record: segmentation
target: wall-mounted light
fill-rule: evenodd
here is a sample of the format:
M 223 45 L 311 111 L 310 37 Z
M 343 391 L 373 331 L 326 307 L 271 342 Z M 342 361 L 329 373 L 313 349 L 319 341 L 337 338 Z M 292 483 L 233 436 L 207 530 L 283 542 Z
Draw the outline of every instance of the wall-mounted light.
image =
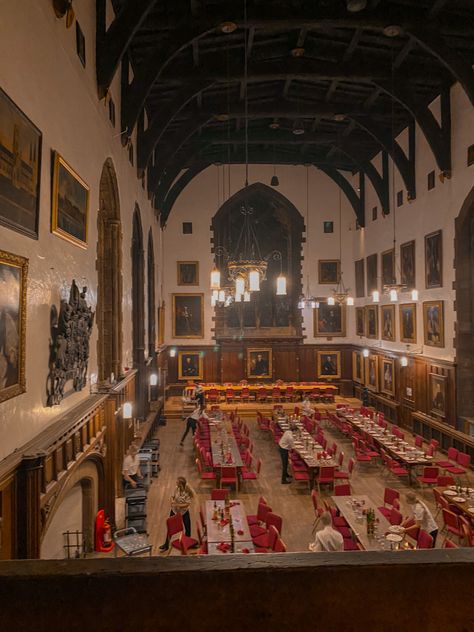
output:
M 91 386 L 96 385 L 98 380 L 98 377 L 96 373 L 92 373 L 90 376 L 90 382 Z
M 157 386 L 158 382 L 158 376 L 156 373 L 152 373 L 150 376 L 150 386 Z
M 380 294 L 378 290 L 374 290 L 372 293 L 372 299 L 373 303 L 379 303 L 380 301 Z
M 132 418 L 132 404 L 129 402 L 125 402 L 123 405 L 122 416 L 124 420 L 128 420 Z
M 405 355 L 400 358 L 400 364 L 403 368 L 404 367 L 408 366 L 408 359 Z
M 176 350 L 175 348 L 171 348 L 169 351 L 169 357 L 174 358 L 176 355 Z
M 368 356 L 369 358 L 369 350 L 368 348 L 364 348 L 362 352 L 363 353 L 363 357 L 367 358 Z

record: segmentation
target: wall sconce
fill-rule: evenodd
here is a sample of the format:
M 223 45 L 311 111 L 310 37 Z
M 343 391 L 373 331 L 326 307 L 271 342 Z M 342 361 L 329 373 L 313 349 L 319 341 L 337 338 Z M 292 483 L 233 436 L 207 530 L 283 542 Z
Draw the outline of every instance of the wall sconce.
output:
M 132 417 L 132 405 L 130 402 L 126 402 L 123 404 L 122 415 L 123 419 L 126 420 L 130 420 Z
M 176 350 L 175 348 L 171 348 L 169 351 L 169 356 L 170 358 L 174 358 L 176 355 Z
M 404 355 L 400 359 L 400 365 L 403 367 L 407 367 L 408 365 L 408 357 Z
M 152 387 L 157 386 L 158 382 L 158 376 L 156 373 L 152 373 L 150 376 L 150 386 Z
M 368 356 L 369 358 L 369 350 L 368 348 L 364 348 L 362 352 L 363 353 L 363 357 L 367 358 Z

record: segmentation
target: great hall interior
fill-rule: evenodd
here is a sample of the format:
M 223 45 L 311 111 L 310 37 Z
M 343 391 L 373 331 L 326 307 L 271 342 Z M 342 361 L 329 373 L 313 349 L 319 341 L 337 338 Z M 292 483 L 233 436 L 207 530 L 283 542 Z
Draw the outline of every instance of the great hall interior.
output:
M 244 628 L 315 630 L 473 630 L 474 445 L 474 0 L 1 0 L 0 11 L 0 629 L 43 630 L 240 630 Z

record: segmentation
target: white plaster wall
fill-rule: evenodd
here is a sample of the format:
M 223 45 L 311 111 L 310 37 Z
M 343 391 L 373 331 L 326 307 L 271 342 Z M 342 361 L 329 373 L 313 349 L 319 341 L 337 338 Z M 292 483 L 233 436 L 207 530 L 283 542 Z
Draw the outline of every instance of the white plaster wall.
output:
M 64 559 L 67 555 L 64 545 L 67 539 L 62 535 L 67 531 L 83 531 L 83 494 L 81 484 L 77 483 L 67 494 L 54 516 L 41 544 L 41 559 Z M 75 550 L 71 548 L 70 555 L 74 557 Z M 76 540 L 71 538 L 70 542 L 72 543 Z
M 143 229 L 145 260 L 149 227 L 153 227 L 156 254 L 159 241 L 159 229 L 145 192 L 120 141 L 120 117 L 119 74 L 115 77 L 111 90 L 116 107 L 116 128 L 112 127 L 108 117 L 108 108 L 98 100 L 95 73 L 95 1 L 89 0 L 75 3 L 76 16 L 85 35 L 87 66 L 83 68 L 76 54 L 75 25 L 67 31 L 64 20 L 56 19 L 50 1 L 0 0 L 0 84 L 5 91 L 43 133 L 40 205 L 39 240 L 35 241 L 6 228 L 0 227 L 0 248 L 29 258 L 27 311 L 26 368 L 27 392 L 0 405 L 0 459 L 31 439 L 55 419 L 86 396 L 86 389 L 65 399 L 59 407 L 46 408 L 46 381 L 48 370 L 50 305 L 56 304 L 75 278 L 78 283 L 86 282 L 90 291 L 90 300 L 95 306 L 97 287 L 96 265 L 97 213 L 99 202 L 99 183 L 104 161 L 111 156 L 117 174 L 123 234 L 123 365 L 131 366 L 132 351 L 131 290 L 131 248 L 132 214 L 136 203 L 140 206 Z M 85 251 L 50 233 L 51 195 L 51 150 L 57 150 L 90 186 L 90 205 L 88 247 Z M 95 325 L 91 341 L 89 372 L 97 372 L 97 329 Z
M 397 256 L 396 262 L 399 266 L 399 244 L 416 239 L 416 286 L 419 291 L 419 304 L 417 308 L 417 344 L 410 347 L 414 351 L 420 351 L 423 344 L 423 322 L 422 301 L 444 299 L 445 329 L 445 348 L 423 346 L 422 354 L 429 357 L 453 360 L 455 356 L 454 342 L 455 330 L 454 293 L 453 284 L 455 278 L 454 263 L 454 222 L 464 201 L 474 184 L 474 166 L 467 167 L 467 149 L 474 141 L 472 131 L 474 127 L 474 109 L 460 86 L 456 84 L 452 89 L 451 98 L 452 133 L 452 178 L 440 181 L 438 168 L 433 154 L 421 130 L 416 126 L 416 185 L 417 195 L 415 200 L 407 202 L 406 190 L 398 170 L 393 173 L 391 159 L 389 163 L 391 190 L 391 209 L 397 191 L 403 190 L 404 202 L 402 206 L 395 209 Z M 383 218 L 380 203 L 370 182 L 366 179 L 366 228 L 354 233 L 354 259 L 364 258 L 375 252 L 380 253 L 393 246 L 393 212 Z M 424 241 L 425 235 L 440 229 L 443 231 L 443 288 L 425 289 Z M 385 349 L 406 350 L 406 345 L 399 342 L 376 341 L 356 338 L 356 341 L 369 346 L 380 345 Z M 436 175 L 435 188 L 427 191 L 427 174 L 433 169 Z M 400 145 L 406 150 L 407 134 L 405 130 L 399 137 Z M 371 212 L 373 206 L 378 206 L 378 218 L 373 222 Z M 436 117 L 440 107 L 437 99 L 431 106 Z M 356 299 L 356 305 L 363 305 L 371 302 L 367 299 Z M 398 308 L 396 318 L 396 335 L 399 340 Z M 372 162 L 380 170 L 380 155 Z M 411 302 L 410 295 L 406 294 L 402 302 Z M 389 303 L 387 297 L 382 297 L 380 305 Z M 380 255 L 378 271 L 380 276 Z
M 221 174 L 216 173 L 222 168 L 211 166 L 190 182 L 176 201 L 163 234 L 164 250 L 164 292 L 167 308 L 165 339 L 168 344 L 202 345 L 212 343 L 213 309 L 210 304 L 210 274 L 213 264 L 211 249 L 211 221 L 218 209 L 229 197 L 226 169 L 224 194 Z M 314 167 L 309 167 L 309 239 L 303 247 L 304 259 L 302 269 L 305 290 L 307 276 L 309 275 L 311 293 L 318 296 L 329 296 L 332 286 L 318 284 L 318 259 L 339 259 L 339 189 L 331 179 Z M 204 296 L 204 338 L 188 340 L 172 338 L 172 293 L 202 292 Z M 302 215 L 306 223 L 306 168 L 302 166 L 280 166 L 277 170 L 280 183 L 276 190 L 290 201 Z M 352 248 L 352 232 L 355 228 L 355 214 L 343 193 L 341 201 L 342 235 L 342 268 L 346 285 L 354 289 L 354 272 Z M 177 262 L 181 260 L 199 260 L 199 287 L 177 286 Z M 249 165 L 249 185 L 259 182 L 269 185 L 273 172 L 272 165 Z M 244 167 L 234 164 L 231 168 L 230 197 L 243 188 L 245 180 Z M 326 341 L 313 338 L 313 319 L 311 310 L 304 310 L 304 332 L 307 342 Z M 193 235 L 182 235 L 182 222 L 193 222 Z M 325 220 L 334 222 L 334 234 L 323 234 L 323 224 Z M 348 336 L 354 327 L 352 320 L 348 319 Z

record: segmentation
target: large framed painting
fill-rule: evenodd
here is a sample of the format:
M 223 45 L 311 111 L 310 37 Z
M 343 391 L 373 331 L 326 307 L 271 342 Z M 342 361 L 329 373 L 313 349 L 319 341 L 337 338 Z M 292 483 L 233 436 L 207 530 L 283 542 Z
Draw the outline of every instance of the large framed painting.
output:
M 444 347 L 444 301 L 439 300 L 437 301 L 429 301 L 423 302 L 423 314 L 424 336 L 424 345 L 435 347 Z
M 365 296 L 365 271 L 364 258 L 359 260 L 355 261 L 355 279 L 356 297 L 361 298 Z
M 425 236 L 425 285 L 427 289 L 442 287 L 443 283 L 442 276 L 442 231 L 439 230 Z
M 178 351 L 178 380 L 203 380 L 203 360 L 202 353 L 197 351 Z
M 395 397 L 395 364 L 393 359 L 387 358 L 382 358 L 381 391 L 384 393 Z
M 446 399 L 447 381 L 446 377 L 438 374 L 430 373 L 429 376 L 429 413 L 446 418 Z
M 0 89 L 0 224 L 36 239 L 38 238 L 42 135 L 40 131 L 25 115 L 7 95 L 4 91 Z
M 198 293 L 194 294 L 172 294 L 172 334 L 174 338 L 203 338 L 204 334 L 203 327 L 204 316 L 203 309 L 203 293 Z
M 199 285 L 199 261 L 177 261 L 177 278 L 179 286 L 195 286 Z
M 314 333 L 315 337 L 346 336 L 346 316 L 345 305 L 341 305 L 337 304 L 333 306 L 324 303 L 320 303 L 319 307 L 314 310 Z
M 353 380 L 357 382 L 362 384 L 364 381 L 364 360 L 363 355 L 361 351 L 352 351 L 352 368 Z
M 26 303 L 28 259 L 0 250 L 0 403 L 26 391 L 25 364 L 26 313 Z
M 272 378 L 272 348 L 247 348 L 247 377 L 252 378 Z
M 51 231 L 64 239 L 86 249 L 87 243 L 89 200 L 89 187 L 64 159 L 58 152 L 54 152 L 53 169 L 52 213 Z
M 415 240 L 413 240 L 400 245 L 400 250 L 401 283 L 406 286 L 406 290 L 411 290 L 416 287 L 416 277 Z
M 392 342 L 396 340 L 395 323 L 395 305 L 385 305 L 381 307 L 381 322 L 382 334 L 381 336 L 383 340 L 390 341 Z
M 365 358 L 365 365 L 364 369 L 365 377 L 365 384 L 369 390 L 374 392 L 378 392 L 379 388 L 379 383 L 378 356 L 374 354 L 370 354 L 369 356 Z
M 395 281 L 395 253 L 393 247 L 392 249 L 382 252 L 381 257 L 382 283 L 382 285 L 392 285 Z
M 318 264 L 319 284 L 337 284 L 339 279 L 340 273 L 340 260 L 319 260 Z
M 356 330 L 356 335 L 361 336 L 365 336 L 365 311 L 364 307 L 355 307 Z
M 378 283 L 377 276 L 378 272 L 377 268 L 378 256 L 376 253 L 367 257 L 366 269 L 367 273 L 367 294 L 370 295 L 374 290 L 378 290 Z
M 407 304 L 400 304 L 399 307 L 400 340 L 402 342 L 411 344 L 415 344 L 417 339 L 416 305 L 416 303 L 411 303 Z
M 378 305 L 370 305 L 365 307 L 365 317 L 366 315 L 365 324 L 365 334 L 367 338 L 378 339 L 379 335 L 378 328 Z
M 331 379 L 337 379 L 341 377 L 341 352 L 331 350 L 327 351 L 317 351 L 317 374 L 318 378 Z

